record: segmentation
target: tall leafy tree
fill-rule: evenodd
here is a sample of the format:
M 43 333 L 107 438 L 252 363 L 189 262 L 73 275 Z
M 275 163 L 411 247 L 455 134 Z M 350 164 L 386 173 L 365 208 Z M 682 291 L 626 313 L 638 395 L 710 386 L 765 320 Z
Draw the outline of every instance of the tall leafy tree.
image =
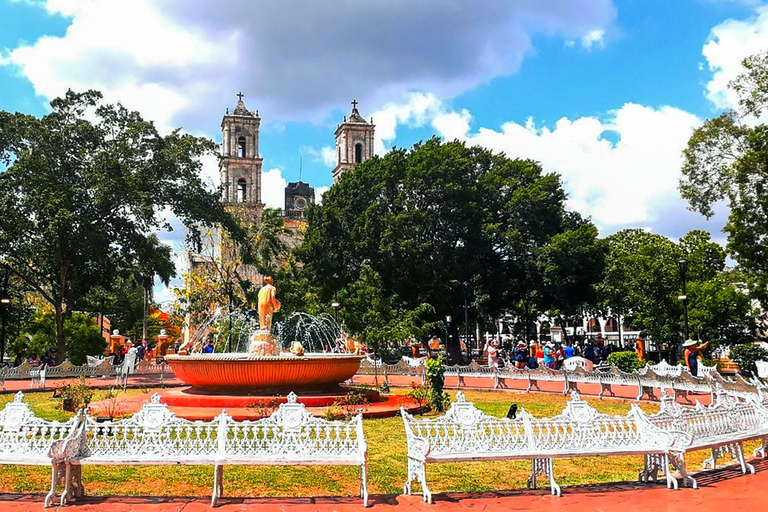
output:
M 663 236 L 636 229 L 628 229 L 606 237 L 609 248 L 604 278 L 599 287 L 605 314 L 614 314 L 620 308 L 627 322 L 645 332 L 660 344 L 667 343 L 677 347 L 682 342 L 683 324 L 683 303 L 679 300 L 682 285 L 678 262 L 683 257 L 687 262 L 687 288 L 690 336 L 723 344 L 740 343 L 754 328 L 750 303 L 739 282 L 739 276 L 725 271 L 725 253 L 719 245 L 711 240 L 709 233 L 697 229 L 687 233 L 677 244 Z
M 728 235 L 727 250 L 738 263 L 749 279 L 754 296 L 764 301 L 768 299 L 768 179 L 768 126 L 761 122 L 768 100 L 768 52 L 749 57 L 742 62 L 745 72 L 728 86 L 739 95 L 739 108 L 708 120 L 692 134 L 684 154 L 683 178 L 680 185 L 681 194 L 688 202 L 691 208 L 708 217 L 714 216 L 714 205 L 725 200 L 731 210 L 724 230 Z
M 433 306 L 439 318 L 449 314 L 463 322 L 461 308 L 466 298 L 470 306 L 469 320 L 472 324 L 478 317 L 493 318 L 524 297 L 532 297 L 543 307 L 571 307 L 563 302 L 569 288 L 581 298 L 599 278 L 600 266 L 591 260 L 600 253 L 597 232 L 590 222 L 564 209 L 565 195 L 557 175 L 543 173 L 540 165 L 533 161 L 513 160 L 480 147 L 468 147 L 460 142 L 443 143 L 435 137 L 408 150 L 395 149 L 383 157 L 370 159 L 346 174 L 324 196 L 322 205 L 310 209 L 304 243 L 297 251 L 312 282 L 318 284 L 323 302 L 329 302 L 336 291 L 354 288 L 364 267 L 374 272 L 381 284 L 381 295 L 392 310 L 414 311 L 424 303 Z
M 189 226 L 190 237 L 196 237 L 201 225 L 219 222 L 236 229 L 219 201 L 217 192 L 206 189 L 200 177 L 200 157 L 215 150 L 213 141 L 183 134 L 178 130 L 162 137 L 151 122 L 119 105 L 103 104 L 100 92 L 71 92 L 51 102 L 51 112 L 39 119 L 22 113 L 0 112 L 0 154 L 7 168 L 0 176 L 0 257 L 8 262 L 14 273 L 49 303 L 54 311 L 59 358 L 64 358 L 68 349 L 64 327 L 75 300 L 96 285 L 108 286 L 110 280 L 123 269 L 140 268 L 153 252 L 152 232 L 166 225 L 159 214 L 166 208 Z

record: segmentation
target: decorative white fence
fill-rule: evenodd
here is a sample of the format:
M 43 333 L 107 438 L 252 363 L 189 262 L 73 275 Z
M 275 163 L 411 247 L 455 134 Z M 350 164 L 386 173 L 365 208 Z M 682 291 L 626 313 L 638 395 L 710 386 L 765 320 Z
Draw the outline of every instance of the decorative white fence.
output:
M 535 389 L 540 391 L 539 382 L 561 382 L 563 394 L 579 390 L 579 384 L 594 384 L 600 386 L 599 396 L 606 394 L 615 396 L 612 386 L 623 386 L 636 387 L 638 401 L 644 397 L 657 401 L 662 390 L 667 389 L 674 391 L 676 397 L 692 403 L 688 393 L 703 393 L 713 395 L 717 384 L 730 393 L 743 397 L 753 396 L 761 389 L 766 389 L 764 384 L 757 379 L 748 382 L 738 375 L 732 378 L 726 378 L 719 374 L 714 367 L 699 366 L 699 376 L 692 376 L 683 365 L 672 366 L 663 361 L 659 364 L 646 366 L 639 370 L 631 373 L 626 373 L 613 366 L 604 366 L 589 370 L 579 367 L 572 370 L 554 370 L 544 367 L 534 369 L 510 367 L 496 368 L 480 365 L 475 360 L 468 366 L 447 366 L 445 372 L 446 378 L 454 378 L 458 387 L 466 386 L 466 378 L 485 379 L 493 382 L 493 388 L 507 388 L 507 380 L 526 381 L 528 391 Z M 380 364 L 374 366 L 363 360 L 357 375 L 380 375 L 386 380 L 389 376 L 404 375 L 425 381 L 425 366 L 413 366 L 402 361 L 394 365 Z
M 5 388 L 5 382 L 9 380 L 20 380 L 29 379 L 38 383 L 41 371 L 46 378 L 74 378 L 81 377 L 92 378 L 104 376 L 115 377 L 121 374 L 122 365 L 114 365 L 104 359 L 100 364 L 94 365 L 87 364 L 79 366 L 72 364 L 68 359 L 58 366 L 38 367 L 32 367 L 27 362 L 17 367 L 0 369 L 0 387 Z M 164 363 L 159 364 L 143 361 L 134 366 L 133 375 L 160 375 L 162 381 L 165 374 L 172 374 L 170 366 Z

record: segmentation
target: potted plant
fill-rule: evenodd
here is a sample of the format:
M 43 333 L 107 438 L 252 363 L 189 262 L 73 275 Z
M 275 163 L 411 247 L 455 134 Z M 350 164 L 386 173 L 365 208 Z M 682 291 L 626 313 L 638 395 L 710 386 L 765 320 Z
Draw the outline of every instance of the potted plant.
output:
M 70 381 L 58 388 L 54 395 L 62 399 L 62 409 L 71 412 L 75 412 L 81 408 L 89 405 L 93 395 L 93 390 L 87 384 L 84 377 L 81 376 L 78 381 Z

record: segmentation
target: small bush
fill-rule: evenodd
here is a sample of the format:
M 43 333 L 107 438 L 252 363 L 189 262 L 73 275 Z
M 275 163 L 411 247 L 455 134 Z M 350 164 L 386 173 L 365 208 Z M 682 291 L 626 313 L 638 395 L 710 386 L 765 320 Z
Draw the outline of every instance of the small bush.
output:
M 407 396 L 416 400 L 420 408 L 424 408 L 430 406 L 430 388 L 426 386 L 422 385 L 417 385 L 414 381 L 411 384 L 411 390 L 407 394 Z
M 435 359 L 430 358 L 426 360 L 426 377 L 429 384 L 429 390 L 428 397 L 431 408 L 437 411 L 443 411 L 450 405 L 450 396 L 444 390 L 444 380 L 445 366 L 441 355 Z
M 249 406 L 261 417 L 267 417 L 271 415 L 279 406 L 281 402 L 281 398 L 276 396 L 271 398 L 258 400 Z
M 93 396 L 94 392 L 87 384 L 84 377 L 81 376 L 78 381 L 69 381 L 57 389 L 55 396 L 62 398 L 62 409 L 67 410 L 76 411 L 83 407 L 87 407 L 90 403 Z
M 768 351 L 760 346 L 752 343 L 743 344 L 732 346 L 730 352 L 730 358 L 739 365 L 739 373 L 746 377 L 757 376 L 757 368 L 755 362 L 759 360 L 768 360 Z
M 607 359 L 609 363 L 614 365 L 624 372 L 630 373 L 645 366 L 643 362 L 639 360 L 636 352 L 632 351 L 624 351 L 622 352 L 614 352 L 609 355 Z

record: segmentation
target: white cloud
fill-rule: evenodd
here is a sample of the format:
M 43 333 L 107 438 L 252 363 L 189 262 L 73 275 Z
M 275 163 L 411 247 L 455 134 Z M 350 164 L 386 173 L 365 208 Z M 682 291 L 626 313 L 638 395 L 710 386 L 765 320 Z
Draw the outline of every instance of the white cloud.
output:
M 706 86 L 706 96 L 719 109 L 735 108 L 738 104 L 737 95 L 727 87 L 728 83 L 744 72 L 741 61 L 748 56 L 763 52 L 768 48 L 768 6 L 763 6 L 756 9 L 754 15 L 744 20 L 728 20 L 719 24 L 712 29 L 708 41 L 704 46 L 702 52 L 708 63 L 709 69 L 712 73 L 712 77 Z
M 319 150 L 315 148 L 302 146 L 300 149 L 301 152 L 306 153 L 312 157 L 313 161 L 322 162 L 326 166 L 332 168 L 336 165 L 336 157 L 334 148 L 330 146 L 324 146 Z
M 336 154 L 334 148 L 330 146 L 324 146 L 321 150 L 321 154 L 322 162 L 327 166 L 333 168 L 336 164 Z
M 323 195 L 331 188 L 327 186 L 322 186 L 315 189 L 315 203 L 318 204 L 322 204 L 322 201 Z
M 375 132 L 374 151 L 381 156 L 389 150 L 388 144 L 396 138 L 397 125 L 405 125 L 411 127 L 420 127 L 441 116 L 449 114 L 443 102 L 431 93 L 414 93 L 405 94 L 400 103 L 391 102 L 372 114 L 376 127 Z
M 632 224 L 643 224 L 662 221 L 659 212 L 669 215 L 670 204 L 680 211 L 680 200 L 677 190 L 683 151 L 693 129 L 700 124 L 700 119 L 690 113 L 671 107 L 654 108 L 628 103 L 602 119 L 587 117 L 571 120 L 563 117 L 551 128 L 537 125 L 533 118 L 522 125 L 512 122 L 505 123 L 499 131 L 482 127 L 470 133 L 471 113 L 465 110 L 453 111 L 433 96 L 413 95 L 402 105 L 391 104 L 375 117 L 387 117 L 383 138 L 393 137 L 398 124 L 423 125 L 430 123 L 441 137 L 448 140 L 457 139 L 486 147 L 514 158 L 528 158 L 541 162 L 545 171 L 560 173 L 569 196 L 568 204 L 570 208 L 592 217 L 601 229 Z
M 660 198 L 677 199 L 677 188 L 682 160 L 682 152 L 692 131 L 701 122 L 696 116 L 672 107 L 663 107 L 659 109 L 627 103 L 604 120 L 594 118 L 560 119 L 552 130 L 545 127 L 537 128 L 530 120 L 525 127 L 515 123 L 504 123 L 500 132 L 483 128 L 465 139 L 472 144 L 479 144 L 515 157 L 534 159 L 541 162 L 545 170 L 561 174 L 569 197 L 568 203 L 571 208 L 593 218 L 599 227 L 604 227 L 658 221 L 655 202 Z M 615 145 L 602 136 L 608 131 L 620 137 Z
M 593 41 L 611 25 L 617 14 L 611 0 L 595 0 L 585 4 L 568 0 L 503 2 L 480 0 L 446 9 L 440 0 L 372 2 L 340 0 L 331 6 L 312 0 L 297 0 L 293 2 L 253 2 L 248 0 L 163 2 L 159 0 L 132 0 L 126 3 L 109 0 L 27 0 L 71 21 L 63 37 L 46 36 L 4 51 L 0 65 L 14 65 L 30 80 L 37 94 L 49 99 L 60 95 L 68 89 L 99 88 L 111 102 L 117 99 L 155 121 L 164 129 L 182 125 L 189 131 L 207 130 L 236 90 L 244 90 L 249 106 L 257 107 L 279 128 L 282 121 L 293 119 L 327 120 L 328 112 L 355 95 L 367 105 L 380 105 L 397 99 L 402 91 L 431 91 L 437 98 L 448 99 L 497 77 L 514 74 L 533 47 L 534 36 Z M 330 31 L 329 26 L 344 28 Z
M 282 171 L 278 168 L 274 168 L 262 173 L 262 202 L 269 208 L 273 208 L 284 209 L 285 195 L 285 189 L 287 182 L 282 176 Z
M 596 29 L 590 31 L 581 38 L 582 45 L 585 49 L 590 50 L 594 46 L 598 46 L 602 47 L 604 45 L 604 41 L 605 31 L 601 29 Z

